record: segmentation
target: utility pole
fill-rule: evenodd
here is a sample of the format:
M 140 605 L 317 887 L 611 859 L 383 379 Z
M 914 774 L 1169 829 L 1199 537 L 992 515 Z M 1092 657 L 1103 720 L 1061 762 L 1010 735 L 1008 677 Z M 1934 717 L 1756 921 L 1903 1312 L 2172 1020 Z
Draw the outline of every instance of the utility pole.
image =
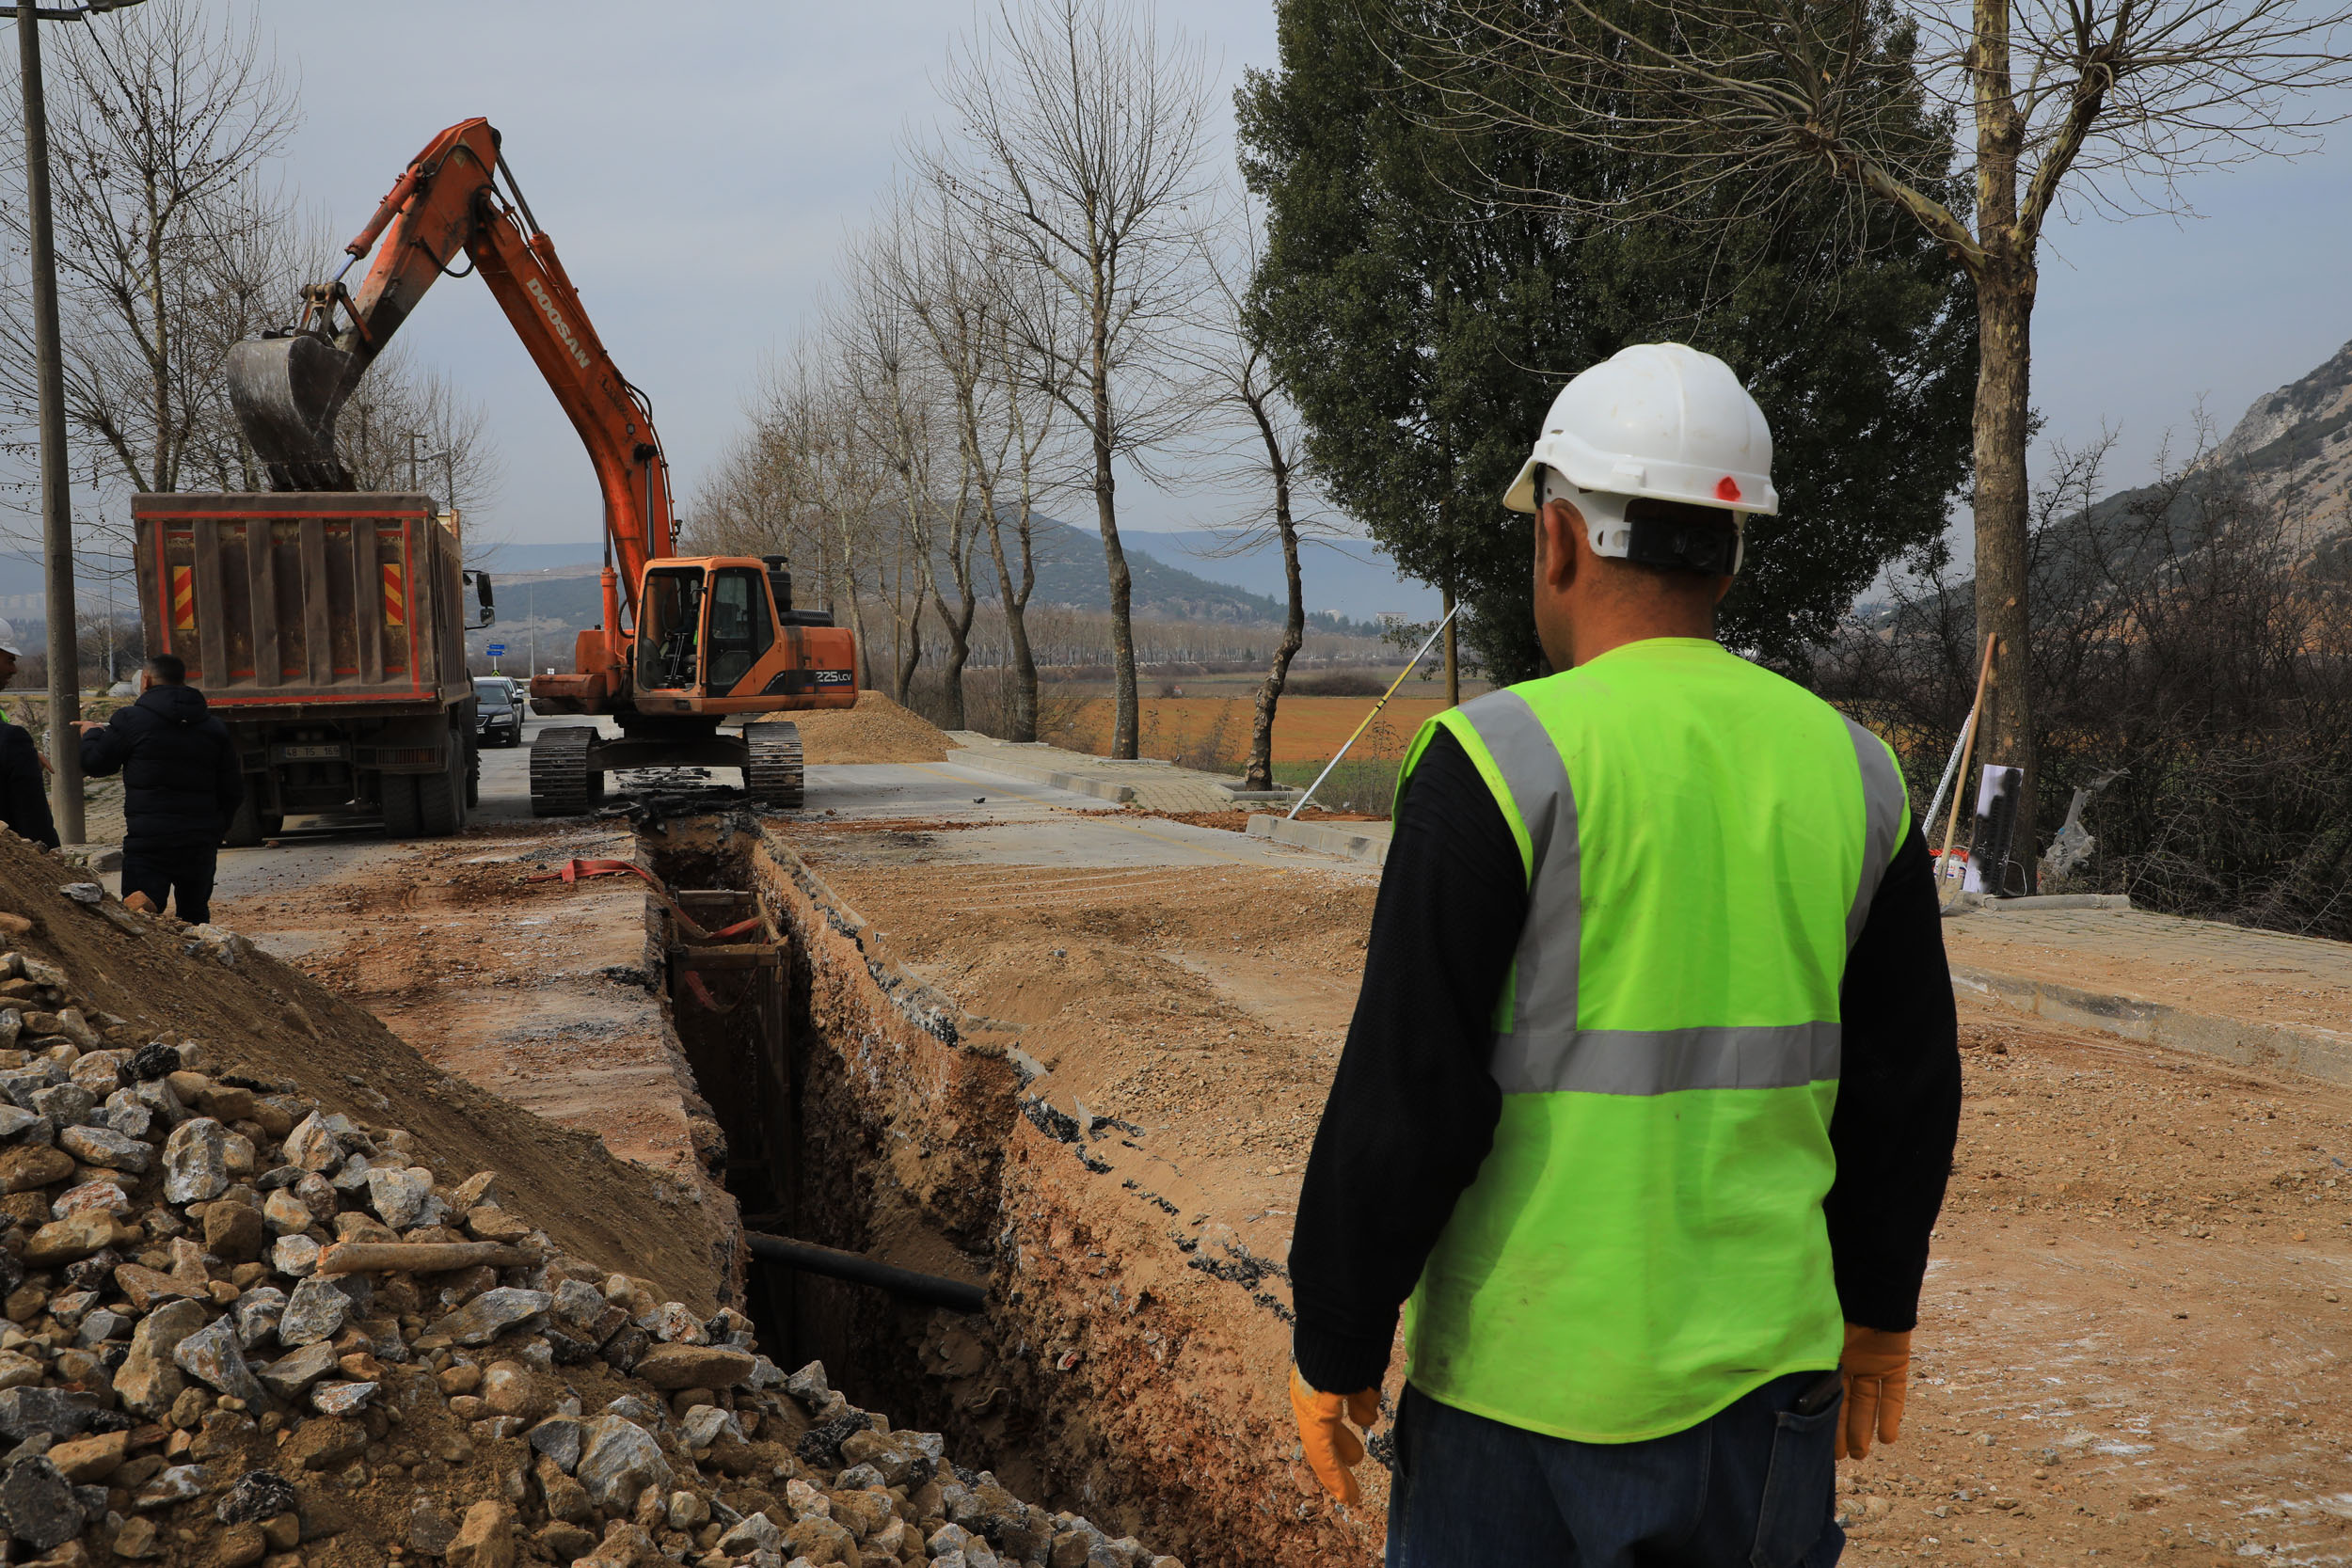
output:
M 79 845 L 85 840 L 83 780 L 79 758 L 79 669 L 61 348 L 44 99 L 38 23 L 44 21 L 76 21 L 140 0 L 92 0 L 83 8 L 39 7 L 30 0 L 18 0 L 12 10 L 18 28 L 36 355 L 43 524 L 48 674 L 47 726 L 52 766 L 51 810 L 62 845 Z
M 37 370 L 46 601 L 48 672 L 47 731 L 52 761 L 51 809 L 62 843 L 76 846 L 84 840 L 83 796 L 78 731 L 78 676 L 61 350 L 39 28 L 41 12 L 32 0 L 21 0 L 15 8 L 19 39 Z
M 411 431 L 407 435 L 410 448 L 408 471 L 409 483 L 408 491 L 412 494 L 419 493 L 419 454 L 418 444 L 422 438 L 423 433 Z

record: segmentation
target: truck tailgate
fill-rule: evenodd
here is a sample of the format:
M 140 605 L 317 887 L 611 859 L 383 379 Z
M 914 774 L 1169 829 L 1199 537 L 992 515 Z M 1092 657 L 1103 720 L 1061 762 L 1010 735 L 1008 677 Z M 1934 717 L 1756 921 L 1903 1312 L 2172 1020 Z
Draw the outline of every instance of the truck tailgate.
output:
M 471 695 L 463 648 L 463 606 L 457 548 L 427 496 L 290 491 L 286 493 L 139 495 L 134 499 L 139 594 L 149 649 L 180 656 L 215 710 L 320 704 L 441 706 Z

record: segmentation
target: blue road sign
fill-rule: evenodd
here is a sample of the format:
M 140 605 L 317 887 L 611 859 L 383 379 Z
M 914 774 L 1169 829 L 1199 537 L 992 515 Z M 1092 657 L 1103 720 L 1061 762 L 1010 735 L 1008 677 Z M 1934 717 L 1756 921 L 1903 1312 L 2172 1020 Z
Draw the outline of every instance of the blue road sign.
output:
M 505 651 L 503 643 L 494 642 L 487 645 L 485 651 L 488 657 L 497 657 L 502 656 Z

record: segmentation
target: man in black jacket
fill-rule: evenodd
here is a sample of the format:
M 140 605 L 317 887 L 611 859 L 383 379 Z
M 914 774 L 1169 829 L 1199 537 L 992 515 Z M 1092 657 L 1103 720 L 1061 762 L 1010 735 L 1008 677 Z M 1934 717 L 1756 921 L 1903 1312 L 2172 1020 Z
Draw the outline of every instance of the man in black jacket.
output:
M 0 719 L 0 822 L 20 836 L 55 849 L 60 844 L 46 795 L 46 779 L 42 761 L 28 731 Z M 5 688 L 17 674 L 19 656 L 13 646 L 0 645 L 0 688 Z
M 108 723 L 82 726 L 82 764 L 90 778 L 123 772 L 126 825 L 121 879 L 123 896 L 142 892 L 159 911 L 168 894 L 177 894 L 176 914 L 194 925 L 208 921 L 217 848 L 245 793 L 235 749 L 224 723 L 210 715 L 202 692 L 185 684 L 185 663 L 176 656 L 161 653 L 148 658 L 143 674 L 144 691 L 134 705 L 116 711 Z

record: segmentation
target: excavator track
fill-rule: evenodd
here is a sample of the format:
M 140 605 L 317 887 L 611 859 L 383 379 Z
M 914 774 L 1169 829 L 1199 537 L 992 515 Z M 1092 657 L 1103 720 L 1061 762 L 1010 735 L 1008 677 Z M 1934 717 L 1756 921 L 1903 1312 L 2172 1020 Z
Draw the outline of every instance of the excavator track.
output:
M 743 771 L 748 794 L 764 805 L 783 809 L 798 809 L 804 803 L 803 752 L 796 723 L 771 721 L 746 724 L 742 730 L 748 752 Z
M 592 749 L 599 734 L 594 726 L 566 726 L 544 730 L 532 743 L 530 758 L 530 782 L 532 816 L 539 816 L 584 815 L 602 803 L 604 793 L 603 769 L 591 768 Z

